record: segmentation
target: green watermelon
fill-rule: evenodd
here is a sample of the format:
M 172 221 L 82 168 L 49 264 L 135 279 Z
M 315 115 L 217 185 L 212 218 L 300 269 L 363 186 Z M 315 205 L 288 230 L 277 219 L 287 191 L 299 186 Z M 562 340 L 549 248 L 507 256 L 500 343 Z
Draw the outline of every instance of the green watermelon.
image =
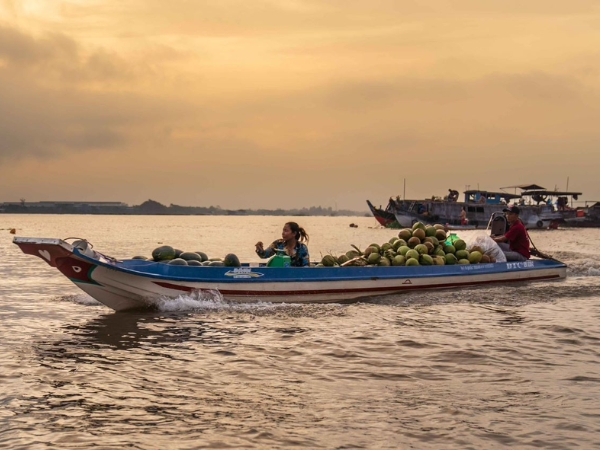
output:
M 231 267 L 240 267 L 241 265 L 239 258 L 234 254 L 230 253 L 225 256 L 223 260 L 224 266 Z
M 184 252 L 179 255 L 179 258 L 183 259 L 187 261 L 191 261 L 192 260 L 201 262 L 202 260 L 201 256 L 194 252 Z
M 179 258 L 175 258 L 171 260 L 166 264 L 173 265 L 183 265 L 187 266 L 188 264 L 186 260 Z
M 201 261 L 204 262 L 204 261 L 208 261 L 208 257 L 206 253 L 199 251 L 194 252 L 196 253 L 201 257 Z
M 221 260 L 217 261 L 210 261 L 209 266 L 224 266 L 224 265 L 223 261 L 219 261 Z
M 167 245 L 156 248 L 152 253 L 152 257 L 154 261 L 160 261 L 171 260 L 176 257 L 176 252 L 174 248 L 170 246 Z

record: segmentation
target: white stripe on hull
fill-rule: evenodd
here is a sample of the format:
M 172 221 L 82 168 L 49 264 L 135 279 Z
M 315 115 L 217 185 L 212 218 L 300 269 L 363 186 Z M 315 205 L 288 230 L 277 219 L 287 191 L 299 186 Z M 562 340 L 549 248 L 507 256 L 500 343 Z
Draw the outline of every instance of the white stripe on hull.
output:
M 336 281 L 244 282 L 223 283 L 215 282 L 184 282 L 153 279 L 114 270 L 99 266 L 94 270 L 93 279 L 102 285 L 75 282 L 80 288 L 105 305 L 117 311 L 141 308 L 146 308 L 152 304 L 152 300 L 161 297 L 175 297 L 194 291 L 211 291 L 218 290 L 228 299 L 241 302 L 251 302 L 264 301 L 282 303 L 321 303 L 345 301 L 366 297 L 423 289 L 434 289 L 508 281 L 523 281 L 539 279 L 564 278 L 566 274 L 566 268 L 551 268 L 531 270 L 520 270 L 482 274 L 456 275 L 428 277 L 385 279 L 345 280 Z M 159 286 L 155 281 L 182 287 L 182 289 Z

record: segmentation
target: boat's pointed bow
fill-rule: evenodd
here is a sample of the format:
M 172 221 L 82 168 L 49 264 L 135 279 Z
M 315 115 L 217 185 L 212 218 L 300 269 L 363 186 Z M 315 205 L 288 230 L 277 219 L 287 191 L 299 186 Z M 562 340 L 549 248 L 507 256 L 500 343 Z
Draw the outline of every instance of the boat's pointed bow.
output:
M 72 254 L 72 247 L 66 242 L 60 239 L 48 238 L 38 238 L 16 237 L 12 240 L 24 253 L 39 257 L 48 263 L 51 267 L 58 267 L 56 262 L 58 258 L 69 256 Z

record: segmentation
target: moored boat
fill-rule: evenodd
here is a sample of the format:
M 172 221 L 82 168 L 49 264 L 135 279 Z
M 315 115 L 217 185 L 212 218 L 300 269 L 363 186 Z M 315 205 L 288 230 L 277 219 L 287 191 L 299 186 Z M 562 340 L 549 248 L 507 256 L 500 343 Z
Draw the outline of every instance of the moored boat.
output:
M 551 208 L 559 217 L 556 221 L 565 227 L 600 227 L 600 202 L 592 202 L 590 206 L 587 201 L 585 206 L 574 206 L 574 201 L 577 201 L 582 192 L 569 191 L 547 190 L 543 188 L 535 189 L 525 190 L 520 194 L 526 203 L 536 203 L 536 205 L 544 204 Z
M 484 228 L 494 213 L 501 212 L 511 202 L 518 202 L 521 212 L 520 218 L 527 228 L 547 228 L 554 222 L 561 221 L 562 216 L 555 208 L 545 203 L 535 205 L 522 203 L 522 194 L 512 194 L 505 192 L 480 190 L 464 190 L 464 201 L 458 201 L 457 196 L 438 197 L 422 200 L 417 200 L 390 198 L 389 204 L 386 210 L 394 214 L 399 227 L 409 227 L 418 221 L 428 224 L 443 224 L 456 229 L 463 229 Z M 466 220 L 461 220 L 461 212 L 464 208 Z
M 401 228 L 397 221 L 392 208 L 394 204 L 392 199 L 390 197 L 387 207 L 384 209 L 380 207 L 378 208 L 373 205 L 368 199 L 367 202 L 369 209 L 379 224 L 387 228 Z
M 15 237 L 13 241 L 25 253 L 39 257 L 58 270 L 77 286 L 99 302 L 117 311 L 151 308 L 162 298 L 171 298 L 198 291 L 218 291 L 227 299 L 242 302 L 264 301 L 290 303 L 319 303 L 349 301 L 371 296 L 419 290 L 540 280 L 558 280 L 566 277 L 566 264 L 552 259 L 533 259 L 523 262 L 421 266 L 308 267 L 268 267 L 263 264 L 244 264 L 240 267 L 199 266 L 179 266 L 138 259 L 118 260 L 92 249 L 85 240 L 72 243 L 60 239 Z

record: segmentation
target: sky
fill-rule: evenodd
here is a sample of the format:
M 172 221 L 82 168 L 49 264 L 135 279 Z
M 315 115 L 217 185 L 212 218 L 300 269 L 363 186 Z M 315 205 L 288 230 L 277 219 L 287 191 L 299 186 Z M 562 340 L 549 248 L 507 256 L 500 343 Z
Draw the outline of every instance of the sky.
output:
M 0 201 L 120 201 L 135 205 L 150 199 L 166 204 L 272 209 L 317 206 L 366 211 L 366 199 L 384 206 L 391 195 L 418 198 L 447 195 L 448 189 L 480 188 L 493 191 L 506 186 L 534 183 L 548 188 L 584 192 L 580 200 L 600 200 L 600 1 L 591 0 L 169 0 L 0 0 Z

